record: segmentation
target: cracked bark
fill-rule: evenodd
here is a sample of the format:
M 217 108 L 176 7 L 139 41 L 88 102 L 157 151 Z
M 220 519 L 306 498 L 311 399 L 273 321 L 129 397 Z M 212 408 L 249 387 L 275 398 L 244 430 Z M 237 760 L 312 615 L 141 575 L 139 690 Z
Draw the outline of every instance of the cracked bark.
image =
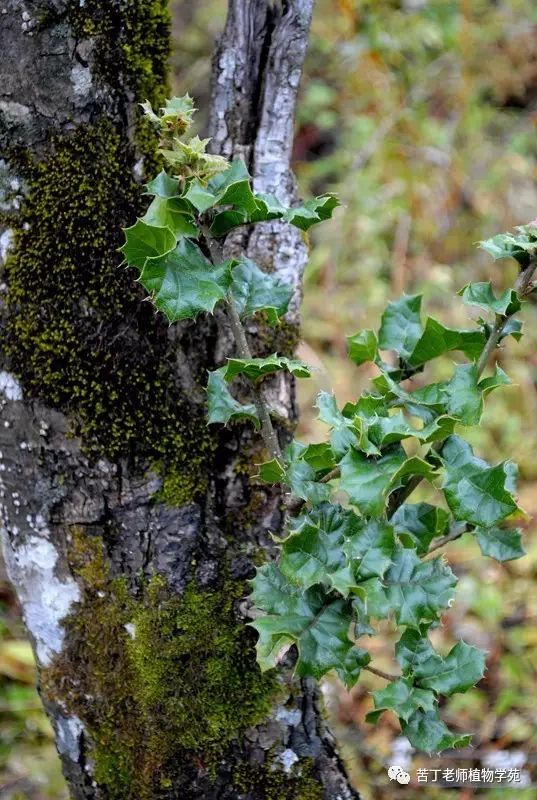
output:
M 226 569 L 237 580 L 251 576 L 253 555 L 262 548 L 270 555 L 272 544 L 267 531 L 278 531 L 282 525 L 281 498 L 275 490 L 253 488 L 236 463 L 247 453 L 251 461 L 262 458 L 261 448 L 249 431 L 222 432 L 214 442 L 206 490 L 178 508 L 155 499 L 163 478 L 151 471 L 151 458 L 130 451 L 112 459 L 89 454 L 83 438 L 70 434 L 78 408 L 44 403 L 38 392 L 29 390 L 4 353 L 0 353 L 0 482 L 2 534 L 6 564 L 17 593 L 41 671 L 69 651 L 62 619 L 77 613 L 83 592 L 72 562 L 72 531 L 76 528 L 104 543 L 111 576 L 124 578 L 134 598 L 142 581 L 156 574 L 164 576 L 171 591 L 180 596 L 189 582 L 216 591 Z M 11 158 L 14 147 L 29 149 L 37 159 L 46 154 L 52 135 L 68 135 L 104 113 L 113 120 L 125 143 L 131 170 L 136 171 L 139 158 L 133 136 L 136 90 L 127 75 L 119 74 L 110 86 L 95 69 L 96 40 L 76 37 L 62 0 L 5 0 L 0 23 L 6 48 L 1 56 L 0 125 L 2 209 L 16 226 L 17 210 L 24 201 L 24 182 Z M 247 161 L 259 191 L 276 193 L 284 202 L 295 198 L 295 185 L 289 167 L 295 104 L 314 0 L 287 0 L 281 2 L 230 0 L 227 23 L 214 58 L 211 122 L 214 149 L 230 157 L 240 155 Z M 235 779 L 241 767 L 282 771 L 287 758 L 293 762 L 280 789 L 282 796 L 300 798 L 300 774 L 307 769 L 324 800 L 350 800 L 359 796 L 351 789 L 331 737 L 319 712 L 317 689 L 311 681 L 295 681 L 288 675 L 281 678 L 281 695 L 266 719 L 242 732 L 225 750 L 215 774 L 204 767 L 203 753 L 182 754 L 183 764 L 153 796 L 168 800 L 265 800 L 271 791 L 263 781 L 246 788 Z M 198 414 L 204 401 L 197 377 L 220 361 L 233 347 L 223 319 L 217 318 L 217 330 L 210 320 L 168 328 L 159 321 L 156 336 L 167 339 L 175 350 L 174 379 L 192 414 Z M 45 699 L 71 794 L 77 800 L 96 800 L 134 796 L 127 790 L 114 796 L 104 783 L 95 780 L 92 752 L 94 742 L 86 720 L 71 711 L 67 696 Z M 277 272 L 297 289 L 287 324 L 297 325 L 302 273 L 308 256 L 300 232 L 278 223 L 268 223 L 228 238 L 227 250 L 245 249 L 264 269 Z M 287 422 L 279 432 L 284 439 L 296 418 L 293 381 L 279 376 L 265 388 Z M 146 304 L 140 302 L 134 315 L 122 321 L 122 335 L 137 337 L 146 324 Z M 247 330 L 254 352 L 267 351 L 266 332 L 252 324 Z M 113 0 L 120 48 L 124 3 Z M 7 228 L 0 238 L 4 255 L 13 244 Z M 256 495 L 255 519 L 243 514 Z M 120 331 L 107 329 L 110 348 Z M 0 303 L 0 313 L 7 318 L 10 307 Z M 90 307 L 95 298 L 79 298 Z

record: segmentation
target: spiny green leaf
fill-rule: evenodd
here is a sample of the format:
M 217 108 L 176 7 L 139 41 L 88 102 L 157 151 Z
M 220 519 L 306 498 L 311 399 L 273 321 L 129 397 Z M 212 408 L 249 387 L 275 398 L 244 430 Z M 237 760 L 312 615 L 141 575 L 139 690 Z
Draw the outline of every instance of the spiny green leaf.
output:
M 285 481 L 286 475 L 285 467 L 276 459 L 272 459 L 259 465 L 259 472 L 258 477 L 263 481 L 267 483 L 279 483 Z
M 484 396 L 494 389 L 507 385 L 511 385 L 511 381 L 502 368 L 497 365 L 492 376 L 481 379 L 478 385 L 479 389 L 483 394 Z
M 429 659 L 425 660 L 414 670 L 413 677 L 415 683 L 424 688 L 433 690 L 438 694 L 449 696 L 458 692 L 464 692 L 477 683 L 483 676 L 485 668 L 485 653 L 476 648 L 460 640 L 444 659 L 434 652 Z
M 376 723 L 383 712 L 388 710 L 393 712 L 401 719 L 408 723 L 410 718 L 417 710 L 428 711 L 434 711 L 435 705 L 435 696 L 432 691 L 415 687 L 407 680 L 401 678 L 391 682 L 382 690 L 373 692 L 375 710 L 366 715 L 366 721 L 370 723 Z
M 377 458 L 369 458 L 353 449 L 349 450 L 340 462 L 341 476 L 341 488 L 348 494 L 350 502 L 358 507 L 364 515 L 378 516 L 384 512 L 387 496 L 394 474 L 402 467 L 406 460 L 406 454 L 402 447 L 396 446 Z
M 264 358 L 239 359 L 237 358 L 229 358 L 226 365 L 224 376 L 228 382 L 238 375 L 244 375 L 251 380 L 255 380 L 278 371 L 287 371 L 297 377 L 304 378 L 311 376 L 310 368 L 302 361 L 298 359 L 292 359 L 274 354 Z
M 242 317 L 248 317 L 259 311 L 266 311 L 269 323 L 275 324 L 282 315 L 286 313 L 293 293 L 293 287 L 281 281 L 274 275 L 265 273 L 252 261 L 245 259 L 233 270 L 232 292 L 238 311 Z
M 287 468 L 286 475 L 286 481 L 294 495 L 300 498 L 310 502 L 315 505 L 329 500 L 331 490 L 328 485 L 319 481 L 318 476 L 315 470 L 308 462 L 301 458 L 291 461 Z
M 320 482 L 320 476 L 315 469 L 304 457 L 308 457 L 308 448 L 294 441 L 284 454 L 286 463 L 282 464 L 275 459 L 260 465 L 259 478 L 264 481 L 270 483 L 281 482 L 288 486 L 294 495 L 315 505 L 328 501 L 331 490 L 328 484 Z
M 165 313 L 170 322 L 188 318 L 194 318 L 202 311 L 212 312 L 217 302 L 224 299 L 232 281 L 231 267 L 233 262 L 229 261 L 216 267 L 209 263 L 197 245 L 188 239 L 182 238 L 174 250 L 160 257 L 147 259 L 140 277 L 140 282 L 151 294 L 158 309 Z
M 441 457 L 446 469 L 446 478 L 443 489 L 446 500 L 456 520 L 465 521 L 484 527 L 491 527 L 517 510 L 517 505 L 509 490 L 509 482 L 512 477 L 511 467 L 506 463 L 492 467 L 482 460 L 474 456 L 471 446 L 459 437 L 451 435 L 442 449 Z
M 170 177 L 163 169 L 155 178 L 146 185 L 147 194 L 154 195 L 163 198 L 175 198 L 182 194 L 179 180 Z
M 351 565 L 345 556 L 343 546 L 347 538 L 360 529 L 362 521 L 351 511 L 326 503 L 312 509 L 305 514 L 293 521 L 291 534 L 282 544 L 280 567 L 287 579 L 307 589 L 317 583 L 323 583 L 336 590 L 345 597 L 355 588 L 356 582 Z
M 437 619 L 439 612 L 447 607 L 449 601 L 453 596 L 453 590 L 457 581 L 451 570 L 439 558 L 424 562 L 420 560 L 413 549 L 400 549 L 394 555 L 393 562 L 383 579 L 387 598 L 399 624 L 417 627 L 423 622 Z
M 208 410 L 208 423 L 221 423 L 225 425 L 231 421 L 250 420 L 258 430 L 260 426 L 259 417 L 256 408 L 254 404 L 242 404 L 233 398 L 224 377 L 225 368 L 221 368 L 217 370 L 209 373 L 207 388 Z
M 480 242 L 479 247 L 484 250 L 496 260 L 512 257 L 523 267 L 528 265 L 531 257 L 533 257 L 537 251 L 537 241 L 531 241 L 529 237 L 521 232 L 518 236 L 510 233 L 499 234 L 489 239 Z
M 318 395 L 315 404 L 319 411 L 319 419 L 333 429 L 330 436 L 331 447 L 335 457 L 338 461 L 353 447 L 359 448 L 369 455 L 380 455 L 380 450 L 367 438 L 367 425 L 364 420 L 355 415 L 353 418 L 346 417 L 339 409 L 334 396 L 323 391 Z
M 354 335 L 347 337 L 349 358 L 358 365 L 368 362 L 372 362 L 376 359 L 378 351 L 378 342 L 376 334 L 373 330 L 363 330 Z
M 482 554 L 486 556 L 494 558 L 500 562 L 504 562 L 516 559 L 522 557 L 526 552 L 522 544 L 521 537 L 522 533 L 520 529 L 502 529 L 494 527 L 495 528 L 476 528 L 476 535 Z
M 484 332 L 480 329 L 470 330 L 457 330 L 446 327 L 440 321 L 428 316 L 425 328 L 408 357 L 408 362 L 413 366 L 421 365 L 448 352 L 457 350 L 462 352 L 470 359 L 477 359 L 485 345 L 486 339 Z
M 473 305 L 502 316 L 511 315 L 517 312 L 521 307 L 521 302 L 515 290 L 511 289 L 506 289 L 497 299 L 494 293 L 491 282 L 479 282 L 477 283 L 469 283 L 459 291 L 464 303 L 468 305 Z
M 257 209 L 249 215 L 249 222 L 258 222 L 269 221 L 275 219 L 283 218 L 287 210 L 274 195 L 260 193 L 256 193 L 255 197 Z
M 242 159 L 234 159 L 227 169 L 219 174 L 209 182 L 208 189 L 215 197 L 215 205 L 230 205 L 246 214 L 254 213 L 257 209 L 257 204 L 250 185 L 251 177 L 245 164 Z
M 198 180 L 191 180 L 188 185 L 186 190 L 182 195 L 184 199 L 191 203 L 200 214 L 204 213 L 215 204 L 216 199 L 212 192 Z
M 326 194 L 307 201 L 301 205 L 290 209 L 285 213 L 284 218 L 286 221 L 304 231 L 306 231 L 314 225 L 320 222 L 331 218 L 333 211 L 341 204 L 336 196 L 332 194 Z
M 304 677 L 309 676 L 319 679 L 334 668 L 349 689 L 356 682 L 362 667 L 369 662 L 369 655 L 351 642 L 348 634 L 352 617 L 352 604 L 342 599 L 328 601 L 322 587 L 314 586 L 305 591 L 300 587 L 291 585 L 273 563 L 259 568 L 253 583 L 252 599 L 257 607 L 267 612 L 267 616 L 257 618 L 251 625 L 258 631 L 258 662 L 263 670 L 276 666 L 282 649 L 293 643 L 297 645 L 299 656 L 296 666 L 297 675 Z
M 481 418 L 483 410 L 483 397 L 478 385 L 479 375 L 475 364 L 461 364 L 456 367 L 455 372 L 450 381 L 445 384 L 443 392 L 446 398 L 446 407 L 449 414 L 459 419 L 462 424 L 469 426 L 478 424 Z
M 409 296 L 403 295 L 400 299 L 390 302 L 383 314 L 378 341 L 380 349 L 395 351 L 401 358 L 408 360 L 415 348 L 423 332 L 420 315 L 422 298 L 420 294 Z
M 124 230 L 126 240 L 124 245 L 120 248 L 128 264 L 142 270 L 147 258 L 163 256 L 173 250 L 176 245 L 176 237 L 168 227 L 155 227 L 148 224 L 139 219 L 134 225 Z
M 390 565 L 395 548 L 394 530 L 392 526 L 380 520 L 372 520 L 367 522 L 363 520 L 355 532 L 351 534 L 343 545 L 343 550 L 347 557 L 354 563 L 354 573 L 358 579 L 363 581 L 375 576 L 382 577 Z
M 402 669 L 404 675 L 413 675 L 415 671 L 420 669 L 421 665 L 437 655 L 426 633 L 419 629 L 406 629 L 395 646 L 396 658 Z
M 209 230 L 210 235 L 216 239 L 225 235 L 234 228 L 244 224 L 247 222 L 247 216 L 246 212 L 236 209 L 226 209 L 226 210 L 216 213 L 211 223 Z
M 449 521 L 449 515 L 444 509 L 425 503 L 410 504 L 406 503 L 399 507 L 391 518 L 391 522 L 405 547 L 414 546 L 419 555 L 426 553 L 432 540 L 439 536 L 445 535 Z
M 467 734 L 452 734 L 440 718 L 437 709 L 433 711 L 416 711 L 410 718 L 408 723 L 402 722 L 402 732 L 409 740 L 412 746 L 427 753 L 440 752 L 448 748 L 465 747 L 470 743 L 471 736 Z
M 146 224 L 154 226 L 167 227 L 173 232 L 176 238 L 180 236 L 198 237 L 199 232 L 191 215 L 186 211 L 187 206 L 181 198 L 176 198 L 168 199 L 156 196 L 153 200 L 142 220 Z

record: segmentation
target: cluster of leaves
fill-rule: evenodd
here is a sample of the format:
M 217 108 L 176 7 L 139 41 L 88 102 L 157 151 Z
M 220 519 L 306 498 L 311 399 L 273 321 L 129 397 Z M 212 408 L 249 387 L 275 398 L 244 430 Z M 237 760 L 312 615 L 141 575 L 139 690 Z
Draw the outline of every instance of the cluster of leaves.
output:
M 510 523 L 522 514 L 514 497 L 517 468 L 510 460 L 494 466 L 477 457 L 460 433 L 462 428 L 479 424 L 486 394 L 510 381 L 498 365 L 489 377 L 481 377 L 492 340 L 497 344 L 507 336 L 521 337 L 521 324 L 512 316 L 521 309 L 521 296 L 512 288 L 496 298 L 490 283 L 473 283 L 461 290 L 463 302 L 487 312 L 474 329 L 453 330 L 432 317 L 421 320 L 421 296 L 405 296 L 387 305 L 379 331 L 366 330 L 348 338 L 348 355 L 356 365 L 373 362 L 379 370 L 371 390 L 340 410 L 333 395 L 321 393 L 316 401 L 321 421 L 330 426 L 329 441 L 305 446 L 293 441 L 281 462 L 273 460 L 259 467 L 262 480 L 283 482 L 294 496 L 303 500 L 302 513 L 290 521 L 278 564 L 261 566 L 253 583 L 253 602 L 264 613 L 252 624 L 259 631 L 258 656 L 263 668 L 275 666 L 291 645 L 297 646 L 297 672 L 319 678 L 332 668 L 350 688 L 371 659 L 357 641 L 374 634 L 374 622 L 390 618 L 403 630 L 394 655 L 401 669 L 384 690 L 374 693 L 375 709 L 367 719 L 374 723 L 386 709 L 398 715 L 402 730 L 414 747 L 429 752 L 467 744 L 470 736 L 451 733 L 439 717 L 439 697 L 465 691 L 483 676 L 486 654 L 461 641 L 445 657 L 434 651 L 428 635 L 453 601 L 456 577 L 441 558 L 428 555 L 444 543 L 469 531 L 476 536 L 483 554 L 504 562 L 524 555 L 520 532 Z M 532 224 L 480 244 L 496 258 L 515 257 L 524 271 L 530 267 L 537 251 L 537 227 Z M 427 362 L 458 350 L 468 359 L 455 364 L 449 380 L 414 387 Z M 439 496 L 439 504 L 405 501 L 422 480 L 428 481 Z M 348 507 L 329 502 L 334 493 L 346 495 Z
M 439 717 L 439 697 L 467 690 L 483 676 L 485 654 L 461 641 L 445 657 L 434 651 L 428 635 L 452 600 L 457 579 L 441 557 L 427 557 L 443 542 L 468 531 L 477 537 L 483 553 L 505 561 L 522 555 L 519 530 L 503 526 L 521 514 L 514 497 L 517 468 L 509 461 L 493 467 L 477 457 L 460 434 L 461 427 L 479 424 L 486 394 L 510 381 L 501 368 L 482 378 L 491 348 L 508 336 L 521 337 L 521 325 L 513 318 L 523 299 L 514 288 L 496 297 L 490 283 L 475 283 L 462 289 L 462 300 L 487 312 L 471 330 L 451 329 L 430 316 L 423 323 L 420 296 L 404 296 L 386 307 L 379 331 L 365 330 L 349 338 L 349 356 L 357 366 L 372 361 L 379 371 L 371 390 L 340 410 L 333 395 L 320 393 L 317 402 L 321 420 L 331 428 L 327 442 L 305 445 L 296 441 L 260 467 L 260 479 L 286 486 L 295 499 L 279 561 L 261 566 L 253 582 L 252 599 L 260 614 L 252 624 L 259 633 L 258 659 L 263 670 L 276 666 L 290 647 L 297 647 L 296 673 L 320 678 L 333 668 L 350 688 L 371 659 L 358 640 L 374 634 L 374 621 L 390 618 L 403 629 L 395 654 L 402 673 L 376 694 L 372 722 L 385 710 L 394 711 L 413 746 L 431 752 L 468 743 L 469 737 L 451 733 Z M 279 219 L 304 230 L 329 217 L 339 201 L 328 194 L 292 209 L 284 208 L 275 197 L 256 194 L 244 163 L 235 161 L 224 168 L 205 152 L 206 142 L 179 139 L 189 129 L 193 108 L 189 97 L 170 101 L 158 116 L 146 105 L 147 113 L 164 134 L 163 154 L 171 166 L 171 175 L 164 171 L 146 187 L 154 198 L 145 216 L 126 231 L 125 260 L 140 271 L 140 281 L 171 322 L 213 311 L 220 301 L 227 307 L 239 354 L 208 376 L 208 422 L 250 421 L 262 428 L 257 380 L 281 370 L 306 378 L 310 370 L 303 362 L 274 355 L 257 359 L 244 352 L 245 335 L 237 336 L 236 322 L 263 309 L 274 324 L 287 311 L 291 289 L 247 259 L 225 259 L 221 239 L 236 226 Z M 533 263 L 537 241 L 537 227 L 529 225 L 481 244 L 496 258 L 514 256 L 524 271 Z M 468 360 L 457 363 L 449 380 L 416 387 L 413 382 L 431 360 L 457 351 Z M 406 502 L 421 480 L 429 482 L 440 495 L 440 504 Z M 236 376 L 251 386 L 252 403 L 238 402 L 229 389 Z M 330 501 L 335 493 L 348 499 L 345 506 Z

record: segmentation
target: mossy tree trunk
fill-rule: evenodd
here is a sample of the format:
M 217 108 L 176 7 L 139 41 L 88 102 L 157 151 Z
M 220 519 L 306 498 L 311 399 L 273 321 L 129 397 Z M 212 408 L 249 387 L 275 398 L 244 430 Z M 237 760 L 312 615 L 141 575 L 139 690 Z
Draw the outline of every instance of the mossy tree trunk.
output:
M 165 95 L 169 24 L 166 0 L 33 0 L 4 0 L 0 22 L 2 34 L 0 109 L 0 201 L 1 219 L 0 484 L 4 554 L 35 650 L 43 701 L 52 721 L 71 795 L 78 800 L 191 800 L 304 800 L 355 797 L 318 712 L 315 687 L 289 675 L 261 675 L 255 663 L 253 634 L 245 625 L 247 585 L 254 563 L 271 555 L 270 531 L 282 525 L 281 496 L 250 481 L 263 448 L 248 430 L 216 431 L 205 426 L 204 377 L 233 347 L 224 320 L 201 320 L 168 327 L 144 301 L 131 274 L 119 268 L 120 227 L 130 224 L 143 204 L 141 181 L 153 167 L 154 142 L 135 105 L 146 98 L 158 105 Z M 313 0 L 278 2 L 231 0 L 227 26 L 215 56 L 212 119 L 215 148 L 228 155 L 241 154 L 249 163 L 259 189 L 290 199 L 294 192 L 289 166 L 294 110 Z M 276 333 L 259 322 L 248 331 L 255 352 L 292 352 L 298 337 L 296 311 L 306 251 L 301 237 L 272 223 L 227 244 L 230 250 L 241 245 L 266 269 L 278 271 L 298 288 L 294 312 Z M 292 382 L 276 382 L 269 387 L 282 412 L 281 440 L 290 435 L 295 417 Z

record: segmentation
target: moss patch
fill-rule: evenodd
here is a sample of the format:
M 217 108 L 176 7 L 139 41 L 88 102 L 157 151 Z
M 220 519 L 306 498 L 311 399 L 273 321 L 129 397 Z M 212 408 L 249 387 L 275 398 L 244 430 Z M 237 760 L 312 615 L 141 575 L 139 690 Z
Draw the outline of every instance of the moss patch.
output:
M 95 38 L 95 56 L 98 79 L 114 88 L 121 79 L 143 100 L 150 99 L 157 105 L 165 98 L 167 86 L 167 62 L 169 54 L 170 28 L 170 14 L 167 0 L 132 0 L 128 3 L 111 2 L 107 0 L 86 0 L 83 4 L 76 0 L 67 0 L 67 18 L 78 39 Z
M 320 781 L 313 775 L 312 764 L 311 760 L 303 759 L 300 763 L 300 773 L 288 775 L 281 767 L 274 767 L 269 760 L 263 765 L 259 765 L 254 768 L 242 765 L 234 771 L 234 783 L 241 792 L 250 793 L 256 797 L 261 797 L 266 800 L 323 800 L 323 787 Z
M 54 138 L 48 156 L 28 169 L 29 193 L 19 218 L 15 253 L 5 266 L 9 289 L 7 326 L 0 334 L 0 343 L 9 359 L 10 367 L 22 382 L 25 393 L 67 413 L 73 421 L 73 432 L 82 436 L 86 451 L 112 459 L 134 455 L 181 476 L 183 491 L 180 501 L 191 500 L 204 491 L 207 466 L 214 445 L 204 420 L 204 409 L 192 404 L 176 386 L 174 349 L 169 343 L 166 325 L 143 298 L 132 271 L 120 268 L 121 227 L 130 224 L 140 203 L 139 188 L 131 176 L 130 153 L 119 131 L 105 118 L 70 135 Z
M 41 691 L 50 699 L 58 700 L 83 720 L 92 737 L 96 781 L 107 789 L 110 800 L 152 800 L 178 781 L 193 763 L 210 771 L 236 736 L 265 717 L 277 692 L 276 678 L 261 674 L 255 662 L 252 632 L 236 619 L 234 602 L 244 595 L 244 584 L 230 580 L 215 591 L 202 591 L 191 584 L 181 597 L 171 596 L 163 579 L 157 576 L 142 587 L 138 598 L 130 597 L 122 580 L 109 578 L 100 537 L 85 534 L 81 529 L 74 529 L 70 560 L 82 587 L 82 602 L 66 622 L 66 650 L 42 675 Z

